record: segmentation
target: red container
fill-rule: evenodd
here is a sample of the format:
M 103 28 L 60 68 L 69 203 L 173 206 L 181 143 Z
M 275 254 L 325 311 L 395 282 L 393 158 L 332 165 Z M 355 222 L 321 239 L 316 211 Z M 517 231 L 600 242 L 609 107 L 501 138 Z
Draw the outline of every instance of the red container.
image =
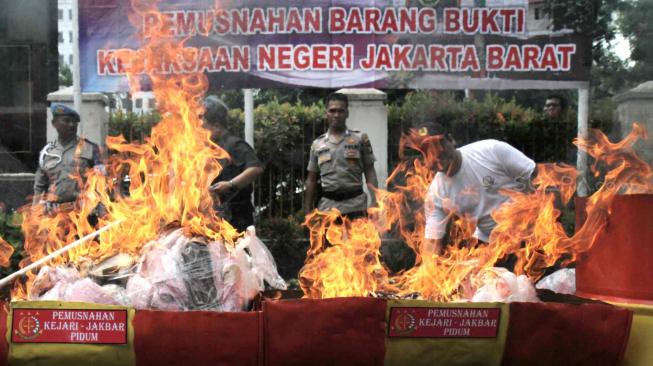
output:
M 578 262 L 576 267 L 577 295 L 581 296 L 628 303 L 640 303 L 653 304 L 653 195 L 646 194 L 616 196 L 613 202 L 607 226 L 598 236 L 595 244 Z M 583 223 L 586 215 L 585 210 L 586 199 L 580 197 L 576 202 L 576 225 Z

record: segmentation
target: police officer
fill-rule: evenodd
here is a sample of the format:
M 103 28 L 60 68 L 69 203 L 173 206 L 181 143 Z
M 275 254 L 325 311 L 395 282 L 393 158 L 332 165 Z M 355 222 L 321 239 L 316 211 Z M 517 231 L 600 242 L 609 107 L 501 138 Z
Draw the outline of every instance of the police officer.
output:
M 48 143 L 40 152 L 38 166 L 35 176 L 33 204 L 44 204 L 47 212 L 51 212 L 56 209 L 63 208 L 71 208 L 78 197 L 80 190 L 77 177 L 84 177 L 84 173 L 91 168 L 96 168 L 104 171 L 100 158 L 99 146 L 86 139 L 77 137 L 77 128 L 80 121 L 80 115 L 73 109 L 61 104 L 53 103 L 50 108 L 52 113 L 52 124 L 57 132 L 57 138 L 53 141 Z
M 377 178 L 374 166 L 375 159 L 368 136 L 360 131 L 347 129 L 346 120 L 348 116 L 348 99 L 346 95 L 339 93 L 333 93 L 326 97 L 326 115 L 328 126 L 328 131 L 316 139 L 311 146 L 306 183 L 305 202 L 305 211 L 308 215 L 315 207 L 318 176 L 321 182 L 321 198 L 316 206 L 321 212 L 334 208 L 338 209 L 343 215 L 352 219 L 365 216 L 367 207 L 367 196 L 363 190 L 363 174 L 374 204 L 374 191 L 377 187 Z
M 210 191 L 217 196 L 216 205 L 217 211 L 239 231 L 243 231 L 254 222 L 253 216 L 254 210 L 251 200 L 251 195 L 253 191 L 253 180 L 263 172 L 263 165 L 258 159 L 252 147 L 242 139 L 229 133 L 226 126 L 228 112 L 228 108 L 224 102 L 214 95 L 209 95 L 204 101 L 203 127 L 211 131 L 211 140 L 222 148 L 229 154 L 229 158 L 219 160 L 223 168 L 211 187 Z

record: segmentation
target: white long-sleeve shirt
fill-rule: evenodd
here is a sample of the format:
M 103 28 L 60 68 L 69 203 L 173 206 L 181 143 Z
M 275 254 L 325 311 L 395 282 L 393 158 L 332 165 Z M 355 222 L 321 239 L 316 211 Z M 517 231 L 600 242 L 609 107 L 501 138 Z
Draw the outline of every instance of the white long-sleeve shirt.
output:
M 521 152 L 508 144 L 497 140 L 483 140 L 463 146 L 458 149 L 462 155 L 462 163 L 459 170 L 454 176 L 450 177 L 441 172 L 437 173 L 429 189 L 425 204 L 426 223 L 425 228 L 425 239 L 440 239 L 445 235 L 448 213 L 453 212 L 459 215 L 467 214 L 476 220 L 476 230 L 474 236 L 480 240 L 488 242 L 490 234 L 496 223 L 490 214 L 509 198 L 499 193 L 499 189 L 524 190 L 527 186 L 531 175 L 536 167 L 535 163 Z

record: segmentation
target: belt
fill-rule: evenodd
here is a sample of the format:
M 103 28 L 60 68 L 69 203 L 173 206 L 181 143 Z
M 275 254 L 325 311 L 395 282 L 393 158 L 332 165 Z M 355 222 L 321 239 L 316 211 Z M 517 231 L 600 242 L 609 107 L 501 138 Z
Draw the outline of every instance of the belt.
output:
M 360 195 L 364 192 L 361 186 L 356 188 L 330 192 L 328 191 L 323 191 L 321 195 L 325 198 L 337 201 L 342 201 L 356 197 Z

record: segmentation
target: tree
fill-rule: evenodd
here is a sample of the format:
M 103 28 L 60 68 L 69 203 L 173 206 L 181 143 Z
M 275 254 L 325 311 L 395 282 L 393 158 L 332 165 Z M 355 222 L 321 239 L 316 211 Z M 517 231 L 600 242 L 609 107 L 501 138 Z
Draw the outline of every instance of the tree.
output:
M 635 62 L 628 76 L 629 80 L 634 83 L 639 83 L 653 79 L 653 24 L 650 19 L 653 19 L 653 0 L 635 0 L 624 3 L 618 22 L 619 27 L 625 38 L 629 40 L 631 47 L 631 60 Z
M 73 78 L 72 71 L 68 65 L 64 63 L 60 65 L 59 72 L 59 86 L 62 87 L 67 86 L 71 86 L 73 83 Z

